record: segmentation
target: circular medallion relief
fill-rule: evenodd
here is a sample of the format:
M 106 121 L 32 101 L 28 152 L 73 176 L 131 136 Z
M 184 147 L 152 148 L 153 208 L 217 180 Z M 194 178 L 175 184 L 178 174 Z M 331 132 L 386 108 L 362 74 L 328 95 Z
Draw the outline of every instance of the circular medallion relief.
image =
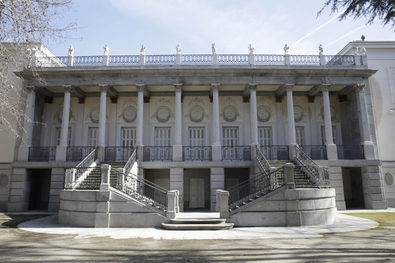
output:
M 156 117 L 159 122 L 167 122 L 170 118 L 170 110 L 169 108 L 165 106 L 162 106 L 158 108 L 156 113 Z
M 294 106 L 294 118 L 296 122 L 298 122 L 302 120 L 303 118 L 304 112 L 302 107 L 298 106 Z
M 391 173 L 387 172 L 384 177 L 384 179 L 387 185 L 389 185 L 389 186 L 393 184 L 393 177 Z
M 228 122 L 232 122 L 236 120 L 237 116 L 238 115 L 237 110 L 234 106 L 230 105 L 224 108 L 223 113 L 224 120 Z
M 93 108 L 95 109 L 91 109 L 93 110 L 91 111 L 89 116 L 91 120 L 93 123 L 97 123 L 99 122 L 99 118 L 100 110 L 99 108 Z
M 8 184 L 8 176 L 4 174 L 0 174 L 0 188 L 5 188 Z
M 192 107 L 190 111 L 190 120 L 193 122 L 199 122 L 203 120 L 204 116 L 204 111 L 203 107 L 202 107 L 198 105 Z
M 136 108 L 132 106 L 129 106 L 124 109 L 122 116 L 124 120 L 124 121 L 129 123 L 134 121 L 135 120 L 137 116 L 137 112 Z
M 257 109 L 257 116 L 258 120 L 262 122 L 266 122 L 269 121 L 270 117 L 271 117 L 271 113 L 268 107 L 264 106 L 259 106 Z
M 336 111 L 333 107 L 330 107 L 331 119 L 333 122 L 336 118 L 337 113 Z M 321 107 L 320 113 L 321 115 L 322 120 L 324 120 L 324 107 Z

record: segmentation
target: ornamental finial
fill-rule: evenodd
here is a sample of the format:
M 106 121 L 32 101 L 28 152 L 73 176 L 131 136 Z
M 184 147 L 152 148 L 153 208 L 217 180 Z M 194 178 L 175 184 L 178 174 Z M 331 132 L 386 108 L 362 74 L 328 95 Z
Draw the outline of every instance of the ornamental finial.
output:
M 104 49 L 104 54 L 105 56 L 109 55 L 109 48 L 108 44 L 105 44 Z
M 181 54 L 181 52 L 182 50 L 180 45 L 178 44 L 177 43 L 176 50 L 177 54 Z
M 70 45 L 68 52 L 69 57 L 70 56 L 73 56 L 74 52 L 74 48 L 73 45 Z
M 140 50 L 140 55 L 145 55 L 145 53 L 146 47 L 143 43 Z
M 249 44 L 248 49 L 249 47 L 249 54 L 251 55 L 255 54 L 254 53 L 255 48 L 251 45 L 253 44 Z
M 289 49 L 289 47 L 286 43 L 283 49 L 284 49 L 284 54 L 287 55 L 288 55 Z
M 321 43 L 319 46 L 319 55 L 323 55 L 323 46 Z
M 215 42 L 214 44 L 213 42 L 211 48 L 212 46 L 212 52 L 213 56 L 215 54 L 217 54 L 217 50 Z

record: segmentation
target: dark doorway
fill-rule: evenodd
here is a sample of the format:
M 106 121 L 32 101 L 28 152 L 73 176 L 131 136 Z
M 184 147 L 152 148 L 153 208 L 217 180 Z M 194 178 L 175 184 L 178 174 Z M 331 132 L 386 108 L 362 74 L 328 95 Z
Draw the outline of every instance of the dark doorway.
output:
M 27 169 L 27 186 L 29 190 L 28 194 L 29 198 L 29 210 L 48 210 L 49 196 L 50 189 L 51 173 L 51 169 Z
M 343 185 L 344 191 L 344 195 L 347 209 L 354 209 L 365 208 L 364 201 L 364 196 L 363 189 L 361 172 L 361 168 L 356 168 L 342 168 Z
M 210 169 L 184 169 L 184 211 L 210 211 Z

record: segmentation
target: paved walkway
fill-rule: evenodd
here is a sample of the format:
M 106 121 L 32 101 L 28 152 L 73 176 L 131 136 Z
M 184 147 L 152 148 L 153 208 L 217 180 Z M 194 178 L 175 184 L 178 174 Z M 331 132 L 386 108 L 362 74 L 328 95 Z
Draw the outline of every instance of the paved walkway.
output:
M 85 228 L 62 226 L 57 223 L 57 216 L 52 216 L 29 221 L 23 223 L 18 226 L 20 229 L 37 233 L 52 234 L 62 234 L 75 235 L 76 238 L 107 237 L 115 239 L 138 238 L 147 238 L 169 240 L 196 239 L 257 239 L 280 238 L 300 238 L 321 237 L 325 233 L 344 232 L 369 229 L 377 227 L 378 223 L 374 221 L 357 217 L 346 215 L 339 213 L 335 223 L 331 225 L 321 226 L 297 227 L 245 227 L 235 228 L 231 230 L 197 231 L 183 231 L 177 230 L 173 231 L 157 228 Z

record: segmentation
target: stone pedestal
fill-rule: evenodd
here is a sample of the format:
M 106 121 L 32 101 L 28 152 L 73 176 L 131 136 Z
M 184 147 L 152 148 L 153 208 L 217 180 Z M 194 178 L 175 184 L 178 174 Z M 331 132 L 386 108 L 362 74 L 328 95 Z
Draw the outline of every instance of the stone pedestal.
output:
M 330 160 L 336 160 L 338 159 L 337 150 L 337 146 L 335 144 L 331 143 L 332 144 L 328 144 L 326 145 L 327 159 Z
M 375 159 L 375 156 L 374 145 L 372 141 L 364 141 L 362 145 L 363 145 L 363 147 L 365 159 Z
M 211 191 L 210 195 L 211 205 L 211 211 L 216 211 L 216 191 L 219 190 L 224 190 L 225 188 L 225 183 L 224 168 L 210 168 L 210 185 Z
M 219 212 L 220 214 L 220 218 L 229 218 L 229 192 L 224 190 L 216 190 L 216 212 Z
M 173 161 L 182 161 L 183 159 L 183 146 L 181 145 L 173 145 Z
M 184 197 L 183 199 L 184 193 L 184 169 L 182 168 L 170 168 L 170 191 L 177 190 L 179 194 L 178 195 L 179 204 L 178 205 L 180 211 L 183 211 L 184 209 Z
M 220 145 L 213 145 L 212 148 L 212 160 L 215 161 L 222 161 L 222 146 Z
M 56 161 L 66 161 L 67 153 L 67 147 L 65 146 L 60 145 L 56 147 Z
M 178 197 L 179 193 L 178 190 L 172 190 L 167 193 L 167 203 L 168 205 L 167 210 L 168 208 L 166 216 L 171 219 L 174 219 L 179 211 Z

